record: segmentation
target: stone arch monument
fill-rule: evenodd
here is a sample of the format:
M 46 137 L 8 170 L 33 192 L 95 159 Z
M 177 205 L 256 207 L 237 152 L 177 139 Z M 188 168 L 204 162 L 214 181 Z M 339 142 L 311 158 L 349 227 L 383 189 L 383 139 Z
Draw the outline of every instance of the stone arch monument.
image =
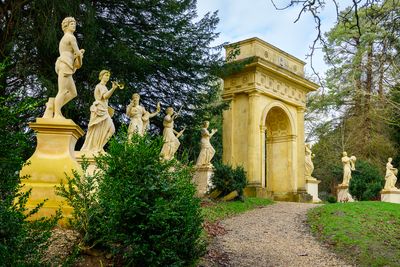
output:
M 277 200 L 301 201 L 306 192 L 306 181 L 304 173 L 305 154 L 304 131 L 304 115 L 306 99 L 306 94 L 317 89 L 318 85 L 304 78 L 304 62 L 258 38 L 251 38 L 225 47 L 227 55 L 234 49 L 239 48 L 241 53 L 234 59 L 238 61 L 252 59 L 241 71 L 228 76 L 224 80 L 223 99 L 230 102 L 230 108 L 224 111 L 223 134 L 223 161 L 234 166 L 242 165 L 247 172 L 248 186 L 245 191 L 245 195 L 264 197 L 271 197 Z

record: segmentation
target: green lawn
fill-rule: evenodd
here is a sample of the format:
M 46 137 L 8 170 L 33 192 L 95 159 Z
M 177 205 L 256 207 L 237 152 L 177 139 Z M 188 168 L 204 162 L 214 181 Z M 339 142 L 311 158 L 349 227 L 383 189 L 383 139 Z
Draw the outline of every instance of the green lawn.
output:
M 208 202 L 209 205 L 202 208 L 202 210 L 205 221 L 214 222 L 217 220 L 221 220 L 226 218 L 232 216 L 242 213 L 249 210 L 264 206 L 269 205 L 273 203 L 271 200 L 251 197 L 247 197 L 243 202 L 239 201 L 219 202 Z
M 400 204 L 396 204 L 380 202 L 357 202 L 353 203 L 346 203 L 328 204 L 311 210 L 308 214 L 308 221 L 314 234 L 315 234 L 323 241 L 331 245 L 339 254 L 344 256 L 350 262 L 359 266 L 400 266 Z

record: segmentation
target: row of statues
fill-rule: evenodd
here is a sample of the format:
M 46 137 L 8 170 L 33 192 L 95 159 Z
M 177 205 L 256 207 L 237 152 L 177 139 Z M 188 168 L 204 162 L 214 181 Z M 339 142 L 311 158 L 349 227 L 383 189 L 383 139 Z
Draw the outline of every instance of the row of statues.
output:
M 123 86 L 116 82 L 112 82 L 112 86 L 109 91 L 106 86 L 110 78 L 110 72 L 106 70 L 102 70 L 99 75 L 100 82 L 95 86 L 94 95 L 95 100 L 90 108 L 91 113 L 85 141 L 80 151 L 96 153 L 104 151 L 104 146 L 115 132 L 115 128 L 111 118 L 114 112 L 114 110 L 108 106 L 108 100 L 117 88 L 123 89 Z M 158 101 L 156 111 L 152 113 L 148 112 L 140 103 L 140 94 L 134 93 L 131 101 L 126 110 L 126 114 L 130 119 L 128 130 L 128 137 L 130 141 L 134 133 L 143 136 L 147 131 L 149 127 L 149 120 L 161 111 L 160 103 Z M 160 155 L 165 160 L 172 160 L 180 145 L 179 137 L 184 133 L 185 128 L 178 132 L 174 128 L 174 121 L 180 112 L 175 112 L 172 107 L 168 107 L 163 122 L 164 129 L 163 132 L 163 139 L 164 143 Z M 207 129 L 209 125 L 208 121 L 204 122 L 202 130 L 201 149 L 196 165 L 198 166 L 209 165 L 215 153 L 215 151 L 210 142 L 210 138 L 215 134 L 216 130 L 214 128 L 210 134 Z
M 355 164 L 356 160 L 357 160 L 355 156 L 348 157 L 347 152 L 343 152 L 343 155 L 341 159 L 343 166 L 343 180 L 340 186 L 348 186 L 351 178 L 352 171 L 355 170 Z M 386 165 L 386 169 L 384 190 L 400 190 L 396 186 L 397 179 L 398 169 L 393 167 L 392 162 L 392 158 L 388 158 L 388 161 Z M 310 144 L 305 144 L 305 178 L 311 180 L 309 179 L 315 180 L 311 175 L 314 169 L 314 165 L 312 161 L 315 155 L 312 153 L 311 149 Z
M 43 118 L 61 120 L 65 119 L 61 111 L 62 107 L 78 95 L 72 75 L 82 66 L 83 60 L 84 49 L 79 49 L 77 41 L 74 35 L 76 28 L 76 20 L 72 17 L 67 17 L 60 23 L 64 34 L 59 43 L 59 56 L 55 64 L 55 70 L 58 76 L 58 92 L 55 98 L 49 98 Z M 124 85 L 117 82 L 112 82 L 111 90 L 106 87 L 110 79 L 110 71 L 106 70 L 102 70 L 99 74 L 99 81 L 94 90 L 94 101 L 90 108 L 90 118 L 85 141 L 81 149 L 82 152 L 89 152 L 93 153 L 104 152 L 104 146 L 115 132 L 115 128 L 112 118 L 114 111 L 108 104 L 108 100 L 118 88 L 123 89 Z M 144 107 L 140 105 L 140 94 L 134 93 L 131 100 L 126 110 L 126 114 L 130 119 L 128 130 L 129 141 L 135 133 L 142 136 L 146 133 L 149 127 L 149 120 L 161 111 L 160 103 L 158 101 L 156 109 L 153 113 L 148 112 Z M 186 129 L 182 129 L 179 133 L 174 128 L 174 121 L 179 114 L 172 107 L 168 107 L 163 122 L 164 129 L 163 136 L 164 143 L 160 155 L 165 160 L 169 160 L 173 158 L 180 145 L 179 138 Z M 201 151 L 196 164 L 198 166 L 210 166 L 215 151 L 210 142 L 210 138 L 215 134 L 216 130 L 214 128 L 209 134 L 208 129 L 209 122 L 204 122 L 202 130 Z

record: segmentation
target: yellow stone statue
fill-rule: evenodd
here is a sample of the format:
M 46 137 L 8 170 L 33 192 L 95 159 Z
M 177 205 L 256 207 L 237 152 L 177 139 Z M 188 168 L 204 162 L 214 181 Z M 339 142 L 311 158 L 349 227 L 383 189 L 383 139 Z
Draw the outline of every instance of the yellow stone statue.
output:
M 127 107 L 126 114 L 130 119 L 130 123 L 128 129 L 128 136 L 129 140 L 131 139 L 133 134 L 136 133 L 142 136 L 147 132 L 149 125 L 149 119 L 157 115 L 160 111 L 160 104 L 158 101 L 156 111 L 152 113 L 146 111 L 144 107 L 140 105 L 140 95 L 136 93 L 132 94 L 132 99 L 130 103 Z
M 388 158 L 388 163 L 387 161 L 386 168 L 385 183 L 384 190 L 398 190 L 400 189 L 396 188 L 397 177 L 396 176 L 398 172 L 397 168 L 394 168 L 392 164 L 392 158 Z
M 166 116 L 164 117 L 163 124 L 164 128 L 163 132 L 163 136 L 164 144 L 161 151 L 161 157 L 165 160 L 169 160 L 173 159 L 174 155 L 178 149 L 180 145 L 180 143 L 178 139 L 183 133 L 185 129 L 184 129 L 179 132 L 178 132 L 172 128 L 174 128 L 174 120 L 179 114 L 180 113 L 175 113 L 172 107 L 168 107 L 166 110 Z
M 201 130 L 201 150 L 198 158 L 196 164 L 196 166 L 212 166 L 211 161 L 215 153 L 215 151 L 210 142 L 210 138 L 217 132 L 217 129 L 212 129 L 211 134 L 208 130 L 209 125 L 209 121 L 205 121 L 203 124 L 203 128 Z
M 117 88 L 122 88 L 118 86 L 118 83 L 112 81 L 112 87 L 109 91 L 106 86 L 110 78 L 110 72 L 107 70 L 102 70 L 99 75 L 100 84 L 99 82 L 95 87 L 94 94 L 95 100 L 90 108 L 91 114 L 85 141 L 81 151 L 88 152 L 104 152 L 104 146 L 115 132 L 115 128 L 113 122 L 111 118 L 112 109 L 108 107 L 108 100 L 112 95 Z
M 54 119 L 64 119 L 61 109 L 64 105 L 77 96 L 77 93 L 74 81 L 72 77 L 76 70 L 82 66 L 82 62 L 84 49 L 79 49 L 74 33 L 76 29 L 76 20 L 72 17 L 66 17 L 62 22 L 62 28 L 64 35 L 60 41 L 59 46 L 59 51 L 60 55 L 55 64 L 55 70 L 58 75 L 58 92 L 54 101 Z
M 312 177 L 312 173 L 314 169 L 314 165 L 312 161 L 312 158 L 316 155 L 312 154 L 312 153 L 311 149 L 310 144 L 305 144 L 305 178 L 308 179 L 316 179 Z
M 341 185 L 346 186 L 348 186 L 351 178 L 351 174 L 352 170 L 355 170 L 355 164 L 356 158 L 355 156 L 351 156 L 350 159 L 347 155 L 347 152 L 343 152 L 342 162 L 343 164 L 343 181 Z

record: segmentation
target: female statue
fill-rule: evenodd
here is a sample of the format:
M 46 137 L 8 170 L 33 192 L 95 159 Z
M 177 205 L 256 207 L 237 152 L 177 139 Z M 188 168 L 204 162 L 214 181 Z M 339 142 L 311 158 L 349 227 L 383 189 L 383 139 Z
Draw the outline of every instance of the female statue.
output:
M 217 132 L 217 129 L 212 129 L 211 134 L 208 130 L 209 125 L 209 121 L 205 121 L 203 124 L 203 128 L 201 130 L 201 150 L 198 158 L 196 164 L 196 166 L 212 166 L 211 161 L 215 153 L 215 151 L 210 142 L 210 138 Z
M 305 178 L 308 179 L 315 179 L 311 176 L 314 169 L 314 165 L 312 161 L 313 156 L 314 158 L 314 153 L 313 155 L 310 146 L 310 144 L 306 144 L 305 147 Z
M 60 41 L 59 46 L 59 51 L 60 55 L 57 59 L 55 66 L 55 70 L 58 75 L 58 92 L 54 101 L 54 119 L 64 119 L 61 109 L 64 105 L 77 96 L 77 93 L 74 81 L 72 77 L 76 70 L 82 66 L 82 61 L 84 49 L 79 49 L 74 33 L 76 29 L 76 20 L 72 17 L 66 17 L 62 22 L 62 28 L 64 35 Z
M 111 90 L 107 89 L 106 85 L 110 78 L 110 72 L 107 70 L 102 70 L 99 75 L 100 83 L 96 85 L 94 92 L 95 100 L 90 108 L 91 114 L 85 141 L 81 151 L 100 152 L 104 152 L 103 148 L 115 131 L 115 127 L 111 118 L 112 109 L 108 107 L 108 100 L 112 95 L 118 86 L 118 84 L 113 81 Z
M 343 174 L 343 181 L 341 185 L 343 185 L 348 186 L 351 178 L 351 171 L 354 170 L 355 170 L 355 165 L 356 157 L 352 156 L 350 159 L 347 155 L 347 152 L 343 152 L 343 155 L 342 160 L 344 173 Z
M 398 170 L 392 166 L 392 158 L 388 158 L 388 161 L 386 165 L 386 171 L 385 180 L 386 180 L 384 188 L 386 190 L 398 190 L 395 186 L 397 181 L 397 177 L 396 176 L 398 172 Z
M 164 143 L 161 152 L 161 157 L 165 160 L 171 160 L 178 149 L 180 145 L 180 143 L 178 139 L 183 133 L 185 129 L 184 129 L 179 132 L 178 132 L 172 128 L 174 128 L 174 120 L 178 115 L 178 113 L 174 113 L 174 111 L 172 107 L 168 107 L 166 110 L 166 116 L 164 117 L 163 124 L 164 128 L 163 133 L 163 137 Z
M 130 119 L 130 123 L 128 129 L 128 136 L 129 140 L 131 139 L 133 134 L 136 133 L 142 136 L 147 132 L 148 127 L 149 123 L 149 119 L 157 115 L 160 111 L 160 102 L 157 103 L 157 109 L 154 113 L 150 113 L 146 111 L 144 107 L 140 105 L 140 95 L 136 93 L 132 95 L 132 99 L 130 103 L 127 107 L 126 114 Z

